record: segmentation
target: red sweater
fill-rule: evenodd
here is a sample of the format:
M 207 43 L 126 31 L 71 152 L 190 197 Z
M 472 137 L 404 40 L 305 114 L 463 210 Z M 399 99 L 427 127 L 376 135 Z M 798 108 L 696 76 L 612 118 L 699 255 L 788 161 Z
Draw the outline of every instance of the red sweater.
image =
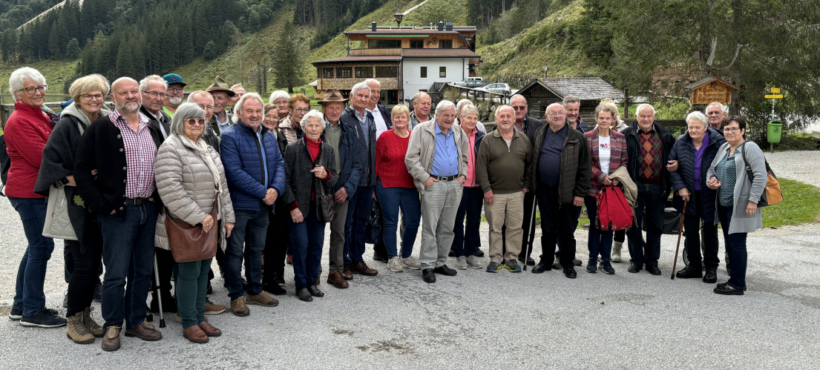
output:
M 39 172 L 42 160 L 44 147 L 54 127 L 47 116 L 41 108 L 30 106 L 18 100 L 15 104 L 15 108 L 6 125 L 4 135 L 7 145 L 7 152 L 11 161 L 5 193 L 10 197 L 23 198 L 45 198 L 33 191 Z
M 388 130 L 379 137 L 376 144 L 376 170 L 377 176 L 381 179 L 383 188 L 401 187 L 402 188 L 415 188 L 412 177 L 409 173 L 405 164 L 405 157 L 408 149 L 410 136 L 402 138 L 395 134 L 394 130 Z

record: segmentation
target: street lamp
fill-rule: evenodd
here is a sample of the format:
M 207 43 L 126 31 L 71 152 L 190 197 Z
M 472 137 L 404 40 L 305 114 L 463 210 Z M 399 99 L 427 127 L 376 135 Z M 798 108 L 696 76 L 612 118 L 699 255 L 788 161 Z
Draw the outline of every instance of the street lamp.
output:
M 398 12 L 394 14 L 394 18 L 396 21 L 398 25 L 399 30 L 402 20 L 404 16 L 401 12 Z

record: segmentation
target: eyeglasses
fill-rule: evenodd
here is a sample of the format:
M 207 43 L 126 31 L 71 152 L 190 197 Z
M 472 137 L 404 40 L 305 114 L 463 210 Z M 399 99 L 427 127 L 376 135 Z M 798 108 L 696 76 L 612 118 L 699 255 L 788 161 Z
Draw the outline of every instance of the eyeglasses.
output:
M 174 93 L 175 92 L 182 92 L 184 91 L 183 88 L 168 88 L 167 91 L 170 92 Z
M 512 108 L 517 111 L 523 111 L 527 109 L 527 107 L 525 106 L 513 106 Z
M 81 95 L 81 97 L 86 100 L 100 100 L 104 98 L 105 97 L 101 94 L 85 94 Z
M 204 125 L 205 121 L 203 118 L 190 118 L 185 121 L 186 123 L 187 124 L 192 126 L 197 125 Z
M 299 113 L 304 114 L 308 113 L 311 110 L 304 108 L 298 108 L 294 109 L 294 111 Z
M 47 91 L 47 86 L 49 85 L 43 85 L 35 87 L 34 86 L 26 88 L 17 91 L 25 91 L 29 94 L 32 95 L 39 91 L 39 92 L 43 92 Z
M 159 93 L 151 91 L 152 92 L 146 91 L 142 91 L 145 93 L 149 95 L 153 98 L 157 98 L 158 97 L 163 98 L 163 99 L 167 97 L 167 94 L 165 93 Z
M 736 128 L 724 128 L 723 132 L 731 132 L 733 133 L 738 132 L 742 129 Z

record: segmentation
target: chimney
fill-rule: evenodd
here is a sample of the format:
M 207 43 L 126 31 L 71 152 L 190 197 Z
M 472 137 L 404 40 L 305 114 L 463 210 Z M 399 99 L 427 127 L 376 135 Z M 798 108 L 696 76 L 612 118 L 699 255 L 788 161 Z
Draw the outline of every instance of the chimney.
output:
M 447 21 L 445 24 L 447 32 L 448 31 L 453 31 L 453 23 L 452 21 Z
M 377 24 L 374 20 L 371 25 L 371 28 L 373 32 L 376 32 L 377 30 Z
M 443 31 L 444 29 L 444 23 L 441 21 L 438 22 L 437 30 L 439 31 Z

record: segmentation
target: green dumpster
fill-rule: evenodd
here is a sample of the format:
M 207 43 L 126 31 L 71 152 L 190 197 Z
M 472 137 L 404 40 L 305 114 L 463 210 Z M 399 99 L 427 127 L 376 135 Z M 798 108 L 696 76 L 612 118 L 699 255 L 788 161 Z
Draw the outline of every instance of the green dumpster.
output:
M 782 129 L 782 123 L 779 121 L 770 121 L 768 124 L 768 128 L 767 139 L 769 143 L 780 143 L 781 139 Z

